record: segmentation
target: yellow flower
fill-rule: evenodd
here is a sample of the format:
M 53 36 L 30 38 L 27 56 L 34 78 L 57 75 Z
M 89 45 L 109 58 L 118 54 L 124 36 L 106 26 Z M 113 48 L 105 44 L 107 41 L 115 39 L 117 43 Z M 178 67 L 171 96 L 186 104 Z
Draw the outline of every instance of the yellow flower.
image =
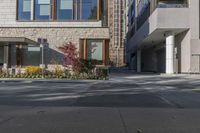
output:
M 42 69 L 40 67 L 36 66 L 28 66 L 25 68 L 26 72 L 26 73 L 31 74 L 38 74 L 42 72 Z

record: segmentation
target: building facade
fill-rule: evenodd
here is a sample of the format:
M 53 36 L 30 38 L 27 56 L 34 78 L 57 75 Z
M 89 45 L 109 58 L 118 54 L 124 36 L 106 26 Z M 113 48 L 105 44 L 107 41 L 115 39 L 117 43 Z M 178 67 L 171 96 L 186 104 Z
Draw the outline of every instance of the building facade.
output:
M 44 47 L 44 61 L 45 65 L 51 64 L 52 60 L 56 60 L 57 62 L 62 63 L 63 59 L 63 54 L 57 49 L 61 46 L 66 43 L 71 42 L 76 46 L 80 54 L 79 56 L 84 59 L 98 60 L 100 64 L 98 65 L 107 65 L 109 61 L 109 42 L 110 38 L 108 24 L 108 0 L 1 0 L 0 7 L 0 67 L 10 68 L 11 67 L 33 65 L 41 65 L 41 42 Z
M 127 46 L 127 61 L 131 69 L 135 69 L 139 72 L 143 71 L 165 73 L 171 74 L 174 73 L 200 73 L 200 8 L 200 0 L 129 0 L 128 5 L 128 28 L 127 39 L 128 43 Z
M 125 57 L 126 39 L 126 0 L 108 0 L 109 9 L 108 20 L 108 24 L 110 32 L 110 59 L 112 63 L 116 66 L 120 67 L 125 65 Z

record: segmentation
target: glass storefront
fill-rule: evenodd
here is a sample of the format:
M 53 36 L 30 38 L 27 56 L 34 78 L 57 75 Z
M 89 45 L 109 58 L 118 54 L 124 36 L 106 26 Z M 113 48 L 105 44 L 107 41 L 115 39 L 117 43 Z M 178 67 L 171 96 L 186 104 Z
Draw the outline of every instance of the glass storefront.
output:
M 29 66 L 27 65 L 39 66 L 40 64 L 41 55 L 40 48 L 39 46 L 29 45 L 23 45 L 22 50 L 21 57 L 22 55 L 22 66 Z
M 41 55 L 40 48 L 39 46 L 23 44 L 19 45 L 21 44 L 17 45 L 12 43 L 13 44 L 9 44 L 8 57 L 8 67 L 13 67 L 20 66 L 22 67 L 31 65 L 35 66 L 39 66 L 40 65 Z M 2 53 L 2 51 L 0 46 L 0 64 L 3 60 Z
M 0 67 L 3 66 L 4 58 L 4 50 L 3 46 L 0 46 Z

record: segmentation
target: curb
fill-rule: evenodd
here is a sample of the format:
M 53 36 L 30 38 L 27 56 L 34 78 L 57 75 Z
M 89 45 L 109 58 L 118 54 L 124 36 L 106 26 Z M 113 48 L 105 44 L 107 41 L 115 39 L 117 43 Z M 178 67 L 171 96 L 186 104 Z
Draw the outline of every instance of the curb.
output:
M 15 79 L 7 79 L 3 80 L 5 79 L 1 80 L 0 78 L 0 83 L 86 83 L 97 82 L 101 80 L 54 80 L 56 79 L 50 80 L 41 80 L 43 79 L 39 80 L 40 79 L 36 80 L 22 79 L 21 80 Z

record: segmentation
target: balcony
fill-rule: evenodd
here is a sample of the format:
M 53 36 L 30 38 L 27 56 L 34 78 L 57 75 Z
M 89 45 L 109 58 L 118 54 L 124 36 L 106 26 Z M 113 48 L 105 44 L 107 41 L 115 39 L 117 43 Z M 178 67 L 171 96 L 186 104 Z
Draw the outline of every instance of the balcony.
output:
M 144 6 L 140 5 L 139 4 L 138 9 L 139 7 L 142 8 L 137 10 L 141 12 L 138 13 L 137 20 L 137 30 L 142 26 L 149 17 L 154 11 L 157 8 L 186 8 L 190 7 L 188 5 L 188 0 L 151 0 L 150 2 L 145 4 Z M 139 3 L 142 4 L 142 2 Z
M 155 7 L 160 8 L 187 8 L 188 6 L 188 1 L 186 0 L 158 0 L 157 2 L 157 6 Z
M 151 2 L 143 9 L 141 13 L 137 16 L 136 21 L 137 24 L 134 26 L 137 26 L 135 31 L 130 34 L 133 36 L 128 38 L 128 46 L 131 50 L 139 46 L 137 45 L 144 44 L 159 43 L 164 41 L 165 40 L 164 35 L 166 32 L 170 31 L 174 33 L 174 34 L 178 34 L 187 30 L 190 28 L 189 16 L 190 10 L 187 3 L 181 2 L 183 3 L 165 3 L 161 2 L 156 0 L 151 0 Z

